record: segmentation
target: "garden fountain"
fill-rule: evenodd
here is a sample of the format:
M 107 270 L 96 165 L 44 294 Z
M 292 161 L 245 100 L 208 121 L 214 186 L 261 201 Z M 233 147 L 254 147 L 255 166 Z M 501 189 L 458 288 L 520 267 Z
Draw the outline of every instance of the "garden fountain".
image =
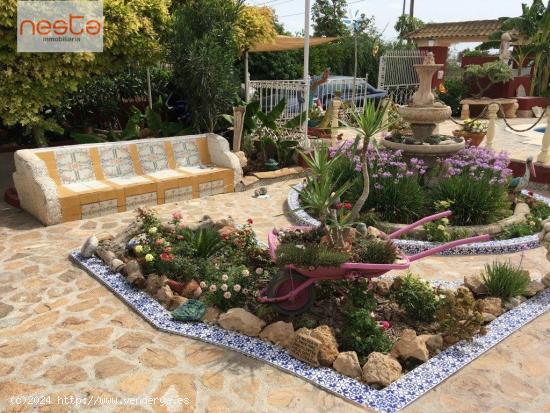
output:
M 398 110 L 403 119 L 409 123 L 413 133 L 413 137 L 388 137 L 382 141 L 383 145 L 389 148 L 402 150 L 405 155 L 423 157 L 438 157 L 452 155 L 465 147 L 465 142 L 463 138 L 445 137 L 438 135 L 433 135 L 437 125 L 451 117 L 451 108 L 440 102 L 435 102 L 435 98 L 431 88 L 432 79 L 435 72 L 444 66 L 440 64 L 435 64 L 434 55 L 430 52 L 425 58 L 423 64 L 414 65 L 419 77 L 419 88 L 414 94 L 409 105 L 399 107 Z

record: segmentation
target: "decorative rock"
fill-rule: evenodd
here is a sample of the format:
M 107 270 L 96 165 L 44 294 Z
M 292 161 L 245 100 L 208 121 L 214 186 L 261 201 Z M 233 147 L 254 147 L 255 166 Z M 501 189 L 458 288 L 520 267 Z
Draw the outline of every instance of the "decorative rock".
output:
M 114 272 L 122 272 L 123 269 L 125 265 L 124 262 L 119 259 L 116 258 L 112 260 L 109 265 L 110 269 Z
M 534 296 L 541 291 L 545 289 L 545 287 L 543 283 L 539 281 L 534 280 L 529 283 L 526 288 L 523 294 L 526 297 L 532 297 Z
M 201 320 L 205 313 L 206 309 L 204 303 L 200 301 L 196 300 L 188 300 L 171 313 L 176 320 L 188 322 L 189 321 L 197 321 Z
M 464 278 L 464 285 L 472 291 L 476 295 L 482 295 L 488 292 L 487 288 L 483 282 L 482 278 L 478 273 L 473 275 L 466 275 Z
M 399 378 L 401 374 L 402 368 L 400 364 L 396 359 L 378 352 L 373 352 L 369 354 L 367 361 L 363 367 L 362 372 L 362 379 L 368 384 L 373 385 L 387 386 Z
M 541 280 L 542 284 L 547 288 L 550 288 L 550 273 L 547 273 Z
M 186 297 L 183 297 L 179 295 L 174 295 L 174 297 L 170 303 L 168 309 L 172 311 L 175 310 L 185 304 L 189 301 Z
M 355 379 L 359 379 L 362 375 L 362 370 L 357 355 L 355 351 L 341 352 L 336 359 L 333 364 L 333 368 L 340 373 Z
M 294 339 L 289 349 L 289 354 L 294 357 L 315 367 L 319 366 L 319 359 L 318 361 L 319 352 L 322 342 L 314 338 L 309 334 L 307 334 L 307 330 L 303 332 L 295 335 Z
M 484 323 L 488 323 L 496 319 L 496 316 L 490 313 L 483 312 L 482 315 Z
M 168 279 L 164 276 L 159 277 L 157 274 L 151 274 L 147 277 L 146 282 L 146 292 L 152 296 L 156 295 L 157 291 L 163 287 L 167 280 Z
M 319 360 L 321 364 L 327 366 L 331 366 L 339 354 L 338 349 L 338 344 L 335 338 L 332 330 L 329 326 L 325 325 L 321 325 L 313 330 L 311 333 L 311 337 L 316 339 L 321 342 L 321 346 L 319 352 Z
M 477 310 L 482 313 L 488 313 L 493 315 L 497 317 L 502 314 L 502 302 L 500 298 L 492 297 L 483 299 L 477 300 L 476 305 Z
M 260 338 L 267 340 L 284 348 L 288 348 L 292 343 L 294 339 L 294 328 L 292 323 L 287 323 L 282 321 L 278 321 L 271 324 L 264 328 L 260 334 Z
M 266 323 L 264 321 L 242 308 L 232 308 L 225 313 L 221 314 L 218 320 L 219 325 L 224 329 L 237 331 L 250 336 L 258 336 L 260 332 Z
M 236 151 L 238 152 L 234 152 L 238 159 L 241 166 L 241 168 L 243 168 L 247 166 L 248 162 L 246 155 L 243 151 Z
M 98 247 L 95 252 L 104 262 L 105 264 L 110 265 L 110 264 L 112 260 L 116 259 L 116 257 L 115 253 L 104 248 L 100 247 Z
M 218 320 L 219 316 L 221 312 L 220 310 L 214 307 L 207 307 L 204 315 L 202 319 L 203 322 L 211 324 L 216 324 Z
M 366 224 L 362 223 L 358 223 L 356 226 L 356 229 L 359 235 L 363 237 L 366 237 L 368 234 L 368 232 Z
M 196 290 L 200 288 L 199 284 L 196 280 L 192 280 L 186 283 L 182 283 L 169 279 L 165 282 L 170 286 L 170 288 L 174 291 L 183 296 L 190 298 L 195 297 Z M 202 288 L 198 295 L 199 297 L 202 292 Z
M 380 279 L 376 281 L 375 286 L 375 292 L 379 294 L 379 295 L 386 296 L 390 293 L 391 288 L 393 284 L 393 280 L 385 279 Z
M 145 277 L 143 275 L 141 268 L 139 264 L 136 260 L 128 261 L 124 267 L 123 272 L 126 276 L 129 283 L 136 286 L 140 288 L 144 287 L 146 283 Z
M 97 237 L 93 235 L 92 235 L 85 241 L 81 248 L 81 252 L 80 253 L 84 258 L 88 258 L 92 257 L 95 253 L 99 245 L 99 241 Z
M 396 358 L 400 357 L 403 359 L 413 358 L 424 362 L 428 360 L 429 354 L 426 344 L 421 338 L 417 336 L 415 331 L 411 329 L 405 329 L 402 333 L 401 337 L 393 347 L 391 351 L 391 355 Z
M 174 298 L 174 295 L 172 291 L 168 285 L 165 285 L 158 290 L 155 297 L 165 308 L 169 308 Z
M 108 241 L 114 239 L 114 235 L 110 234 L 112 233 L 105 232 L 101 232 L 101 233 L 95 235 L 99 242 L 100 243 L 104 241 Z
M 421 335 L 420 334 L 419 339 L 423 340 L 426 345 L 427 349 L 431 352 L 436 352 L 441 350 L 443 346 L 443 338 L 441 335 L 437 334 L 432 335 L 428 334 L 426 335 Z
M 267 195 L 268 191 L 267 187 L 260 187 L 254 191 L 254 197 L 262 197 Z
M 509 298 L 503 302 L 503 307 L 508 311 L 520 305 L 522 302 L 519 298 L 515 297 L 511 297 Z
M 378 229 L 372 226 L 369 226 L 367 229 L 367 235 L 377 238 L 379 238 L 383 237 L 383 233 Z

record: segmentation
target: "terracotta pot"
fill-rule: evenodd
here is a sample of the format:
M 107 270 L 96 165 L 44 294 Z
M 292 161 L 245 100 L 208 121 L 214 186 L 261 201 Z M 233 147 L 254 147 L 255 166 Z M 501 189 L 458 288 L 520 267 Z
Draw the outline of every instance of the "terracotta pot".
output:
M 471 146 L 479 146 L 485 137 L 486 133 L 474 133 L 468 132 L 461 130 L 456 130 L 452 132 L 455 137 L 463 137 L 467 143 Z

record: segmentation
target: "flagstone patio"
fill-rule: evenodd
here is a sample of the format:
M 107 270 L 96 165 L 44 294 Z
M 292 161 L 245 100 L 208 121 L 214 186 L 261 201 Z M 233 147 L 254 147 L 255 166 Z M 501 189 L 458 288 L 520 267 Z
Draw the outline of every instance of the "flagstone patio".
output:
M 95 280 L 69 262 L 67 254 L 93 232 L 118 230 L 134 219 L 132 212 L 90 220 L 73 222 L 45 228 L 27 214 L 0 202 L 0 364 L 0 412 L 33 411 L 46 412 L 81 411 L 82 407 L 67 399 L 61 405 L 64 396 L 86 399 L 90 411 L 107 412 L 173 411 L 194 412 L 357 412 L 365 410 L 327 393 L 300 379 L 242 355 L 189 339 L 156 331 Z M 514 334 L 403 411 L 408 412 L 550 412 L 550 313 L 546 313 Z M 166 217 L 175 210 L 183 211 L 184 219 L 196 220 L 206 213 L 217 219 L 231 214 L 238 223 L 251 217 L 261 240 L 274 225 L 283 226 L 288 222 L 281 213 L 291 182 L 279 182 L 269 187 L 270 199 L 254 199 L 249 192 L 221 195 L 205 199 L 161 206 L 157 209 Z M 476 272 L 497 256 L 470 256 L 466 257 L 430 257 L 414 264 L 412 269 L 427 279 L 461 280 L 464 275 Z M 523 265 L 535 279 L 541 276 L 550 268 L 541 249 L 524 252 Z M 160 405 L 124 406 L 114 404 L 134 397 L 162 397 L 181 402 L 168 408 Z M 11 396 L 34 396 L 52 396 L 42 399 L 43 405 L 22 406 Z M 521 253 L 497 257 L 519 262 Z

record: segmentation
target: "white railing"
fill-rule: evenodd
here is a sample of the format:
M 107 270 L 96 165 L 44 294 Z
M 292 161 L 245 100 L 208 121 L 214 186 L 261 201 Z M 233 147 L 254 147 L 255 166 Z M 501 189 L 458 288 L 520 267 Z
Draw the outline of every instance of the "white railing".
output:
M 385 53 L 380 59 L 378 84 L 378 88 L 386 91 L 388 95 L 395 103 L 402 104 L 407 104 L 419 85 L 419 81 L 418 76 L 414 68 L 414 64 L 421 64 L 427 52 L 423 50 L 411 49 L 409 50 L 391 50 Z
M 287 105 L 281 117 L 282 120 L 289 120 L 299 115 L 304 112 L 306 107 L 304 100 L 306 86 L 303 80 L 272 80 L 268 81 L 250 81 L 250 96 L 249 100 L 258 100 L 262 111 L 267 112 L 271 111 L 283 98 L 286 99 Z M 329 79 L 326 83 L 319 85 L 312 95 L 314 100 L 319 100 L 324 108 L 326 109 L 337 92 L 340 92 L 341 97 L 344 102 L 350 103 L 350 107 L 354 101 L 356 109 L 362 109 L 364 105 L 366 95 L 368 94 L 366 78 L 356 78 L 354 82 L 353 78 L 337 79 Z

